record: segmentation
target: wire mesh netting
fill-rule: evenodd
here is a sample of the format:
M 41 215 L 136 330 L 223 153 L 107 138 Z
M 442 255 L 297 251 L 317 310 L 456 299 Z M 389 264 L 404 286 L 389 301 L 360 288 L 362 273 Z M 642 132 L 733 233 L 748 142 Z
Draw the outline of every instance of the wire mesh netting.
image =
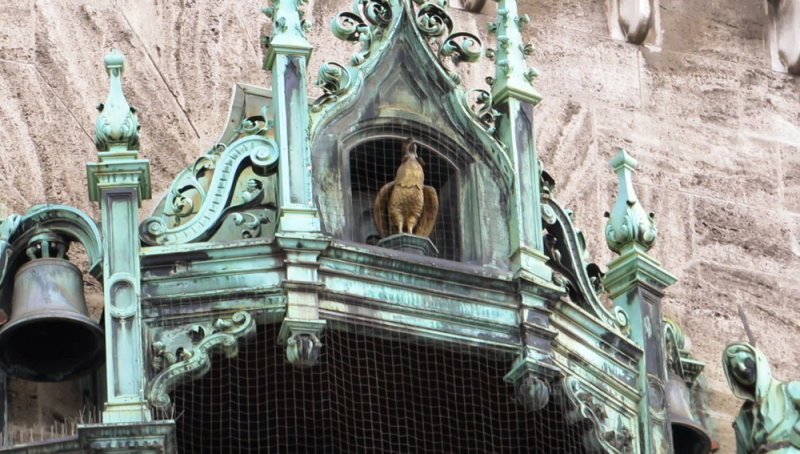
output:
M 350 324 L 327 330 L 323 338 L 324 345 L 319 364 L 307 369 L 296 368 L 285 361 L 283 346 L 277 345 L 278 326 L 259 326 L 257 338 L 243 345 L 235 358 L 216 357 L 212 370 L 202 378 L 179 387 L 173 393 L 179 451 L 183 453 L 494 453 L 581 453 L 579 427 L 566 424 L 562 403 L 558 397 L 552 398 L 548 407 L 535 413 L 526 411 L 514 398 L 514 387 L 501 379 L 511 365 L 506 356 L 474 347 L 420 341 L 396 334 L 383 333 L 378 337 Z
M 373 222 L 373 205 L 380 189 L 386 184 L 393 181 L 404 156 L 402 144 L 405 139 L 421 137 L 421 133 L 399 125 L 394 125 L 386 132 L 390 137 L 377 138 L 360 144 L 349 151 L 350 182 L 353 212 L 357 219 L 353 227 L 353 240 L 361 242 L 374 243 L 380 238 Z M 439 250 L 439 257 L 451 260 L 460 260 L 462 248 L 460 211 L 461 177 L 460 173 L 466 168 L 466 156 L 462 153 L 449 152 L 445 155 L 442 147 L 437 147 L 436 133 L 428 130 L 424 136 L 429 140 L 416 142 L 417 153 L 421 161 L 424 173 L 424 184 L 432 187 L 436 190 L 439 200 L 439 209 L 434 229 L 429 238 Z

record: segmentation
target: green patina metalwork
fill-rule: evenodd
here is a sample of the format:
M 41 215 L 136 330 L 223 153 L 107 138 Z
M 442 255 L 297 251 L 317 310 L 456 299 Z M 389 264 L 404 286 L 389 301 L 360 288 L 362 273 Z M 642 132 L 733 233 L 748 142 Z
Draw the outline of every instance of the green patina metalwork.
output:
M 138 220 L 138 208 L 142 199 L 150 197 L 149 161 L 138 158 L 138 122 L 135 109 L 129 106 L 122 91 L 121 81 L 125 58 L 115 50 L 105 57 L 105 65 L 110 78 L 110 87 L 106 102 L 99 107 L 100 113 L 97 121 L 96 142 L 100 162 L 87 164 L 90 198 L 100 203 L 102 213 L 103 255 L 104 318 L 106 349 L 106 398 L 102 421 L 111 423 L 149 421 L 151 413 L 144 396 L 145 372 L 143 329 L 139 296 L 141 283 L 139 257 Z
M 490 90 L 463 88 L 457 65 L 478 60 L 483 54 L 479 38 L 455 29 L 445 1 L 361 0 L 332 20 L 333 35 L 360 45 L 346 64 L 323 63 L 317 80 L 324 94 L 314 102 L 307 100 L 306 71 L 312 47 L 305 36 L 309 28 L 299 0 L 276 0 L 264 11 L 272 20 L 272 35 L 263 40 L 266 50 L 265 68 L 272 73 L 272 91 L 237 85 L 228 125 L 219 143 L 179 174 L 153 216 L 137 227 L 137 204 L 150 195 L 149 162 L 138 158 L 138 120 L 122 94 L 123 57 L 114 52 L 105 59 L 111 86 L 98 118 L 96 138 L 100 162 L 88 164 L 90 197 L 102 205 L 102 237 L 91 220 L 70 208 L 40 209 L 22 218 L 10 218 L 0 226 L 5 256 L 11 256 L 33 225 L 47 224 L 86 245 L 93 272 L 104 277 L 108 396 L 103 421 L 125 428 L 97 448 L 102 453 L 151 430 L 169 453 L 172 428 L 151 421 L 150 407 L 169 407 L 169 390 L 177 383 L 203 375 L 215 350 L 234 356 L 237 343 L 264 323 L 282 323 L 278 341 L 285 345 L 287 362 L 313 368 L 320 353 L 320 333 L 343 322 L 365 324 L 376 330 L 399 331 L 431 341 L 481 346 L 509 360 L 506 380 L 515 385 L 517 401 L 532 412 L 544 408 L 553 394 L 565 395 L 571 405 L 566 418 L 584 428 L 585 447 L 596 453 L 670 453 L 670 426 L 663 396 L 668 362 L 660 306 L 661 291 L 675 280 L 647 252 L 655 238 L 655 225 L 637 200 L 630 178 L 636 162 L 624 151 L 611 162 L 620 176 L 620 192 L 606 231 L 610 248 L 620 253 L 605 276 L 588 258 L 583 237 L 569 211 L 556 202 L 553 179 L 542 170 L 533 134 L 534 106 L 542 99 L 532 84 L 536 74 L 525 62 L 533 47 L 523 43 L 521 30 L 530 19 L 518 13 L 516 0 L 499 0 L 497 22 L 489 28 L 497 38 L 497 50 L 486 51 L 496 67 Z M 414 139 L 450 161 L 460 159 L 458 229 L 465 249 L 451 261 L 353 241 L 347 155 L 358 143 L 392 136 L 394 126 L 416 133 Z M 703 366 L 682 351 L 673 328 L 671 338 L 686 377 L 696 377 Z M 601 302 L 604 293 L 615 301 L 611 309 Z M 129 452 L 149 452 L 134 443 Z M 3 272 L 15 268 L 8 259 Z
M 766 358 L 760 350 L 745 341 L 728 345 L 722 355 L 722 362 L 727 380 L 735 396 L 745 400 L 733 425 L 736 434 L 737 454 L 755 453 L 788 454 L 800 452 L 800 381 L 782 382 L 772 377 L 770 367 Z
M 652 453 L 672 453 L 672 432 L 664 398 L 667 379 L 661 308 L 660 302 L 665 287 L 675 282 L 675 278 L 662 269 L 659 263 L 645 253 L 655 240 L 656 231 L 652 216 L 646 215 L 635 193 L 631 177 L 636 163 L 625 150 L 621 150 L 610 162 L 619 176 L 619 191 L 616 203 L 607 223 L 606 236 L 609 247 L 621 255 L 608 264 L 609 269 L 604 278 L 604 285 L 616 305 L 625 309 L 629 317 L 631 339 L 644 350 L 644 355 L 638 366 L 637 386 L 642 395 L 638 411 L 643 430 L 640 442 L 641 452 Z
M 215 351 L 221 351 L 228 357 L 237 356 L 239 339 L 245 339 L 255 334 L 255 323 L 251 315 L 245 311 L 235 312 L 230 320 L 219 319 L 210 326 L 194 325 L 185 336 L 185 344 L 177 354 L 171 353 L 164 342 L 156 341 L 152 344 L 151 353 L 151 367 L 156 374 L 147 384 L 146 394 L 149 402 L 156 408 L 164 409 L 170 405 L 171 401 L 168 394 L 178 383 L 202 376 L 211 369 L 211 353 Z M 176 342 L 172 339 L 171 346 Z
M 619 193 L 616 203 L 608 216 L 608 222 L 605 230 L 606 238 L 609 248 L 613 251 L 625 255 L 628 249 L 633 248 L 645 252 L 650 249 L 657 236 L 657 230 L 653 213 L 647 214 L 639 202 L 632 184 L 631 176 L 638 164 L 624 148 L 612 159 L 610 163 L 617 173 L 619 178 Z

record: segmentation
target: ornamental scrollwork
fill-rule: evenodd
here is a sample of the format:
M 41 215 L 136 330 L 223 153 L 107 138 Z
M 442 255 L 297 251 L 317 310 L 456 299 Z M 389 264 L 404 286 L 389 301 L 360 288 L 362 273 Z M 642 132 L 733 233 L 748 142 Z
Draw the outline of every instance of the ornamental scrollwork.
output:
M 482 45 L 480 39 L 471 33 L 463 32 L 458 32 L 448 36 L 442 45 L 439 51 L 440 58 L 445 57 L 450 58 L 453 64 L 457 65 L 463 62 L 475 62 L 482 56 Z
M 425 2 L 421 0 L 413 0 L 419 6 L 415 16 L 415 23 L 419 32 L 437 56 L 440 63 L 454 83 L 460 83 L 460 76 L 444 62 L 449 59 L 454 67 L 461 63 L 478 61 L 483 54 L 483 46 L 481 40 L 473 34 L 465 32 L 453 32 L 453 20 L 445 10 L 446 2 L 442 1 L 436 2 Z
M 260 110 L 260 114 L 243 119 L 235 131 L 241 135 L 265 135 L 273 128 L 273 120 L 270 114 L 269 104 L 265 104 Z
M 179 244 L 209 239 L 217 232 L 224 221 L 231 215 L 238 213 L 233 219 L 235 225 L 244 225 L 248 228 L 241 235 L 246 238 L 259 233 L 253 230 L 256 226 L 244 211 L 261 207 L 274 210 L 275 204 L 265 200 L 265 189 L 263 180 L 255 178 L 248 179 L 242 192 L 235 197 L 234 189 L 244 168 L 249 165 L 257 176 L 269 176 L 275 173 L 279 154 L 276 142 L 271 138 L 260 135 L 249 135 L 237 140 L 229 146 L 217 145 L 180 174 L 170 189 L 161 214 L 146 219 L 140 226 L 140 236 L 143 242 L 150 245 Z M 258 225 L 268 222 L 262 214 L 256 215 L 260 220 Z
M 157 373 L 148 383 L 146 393 L 147 398 L 151 405 L 158 408 L 166 408 L 172 403 L 168 393 L 179 383 L 199 378 L 209 371 L 211 367 L 211 357 L 214 352 L 222 352 L 227 358 L 235 357 L 238 353 L 238 343 L 240 339 L 246 339 L 255 333 L 256 325 L 252 315 L 245 311 L 235 312 L 230 319 L 218 319 L 213 325 L 210 334 L 206 335 L 204 331 L 196 331 L 190 335 L 193 345 L 190 349 L 182 347 L 173 352 L 168 352 L 165 343 L 155 342 L 152 347 L 152 355 L 151 365 Z
M 319 69 L 317 80 L 315 84 L 322 89 L 323 95 L 316 99 L 311 108 L 312 112 L 320 112 L 325 104 L 336 101 L 350 89 L 352 85 L 352 77 L 348 69 L 338 63 L 330 62 L 324 62 Z
M 392 15 L 392 9 L 390 3 L 385 0 L 355 0 L 352 11 L 340 13 L 333 18 L 331 25 L 331 30 L 335 36 L 343 40 L 360 43 L 361 47 L 359 51 L 353 54 L 349 60 L 354 67 L 364 63 L 370 54 L 373 41 L 381 37 L 385 27 L 391 23 Z
M 565 378 L 562 382 L 562 389 L 572 407 L 566 414 L 567 421 L 573 424 L 588 421 L 587 430 L 584 434 L 584 446 L 588 451 L 615 454 L 626 454 L 633 453 L 633 435 L 629 428 L 622 426 L 610 429 L 608 422 L 609 417 L 604 405 L 596 400 L 594 394 L 587 390 L 579 378 L 571 376 Z
M 496 122 L 501 114 L 493 108 L 492 96 L 490 92 L 482 89 L 471 89 L 464 94 L 464 104 L 473 114 L 476 119 L 481 123 L 489 134 L 494 134 L 496 127 Z
M 582 232 L 574 227 L 571 214 L 557 203 L 548 192 L 543 192 L 542 207 L 543 225 L 546 231 L 545 242 L 545 252 L 549 259 L 547 263 L 555 270 L 559 285 L 565 286 L 569 299 L 591 313 L 610 326 L 623 333 L 629 332 L 629 319 L 624 310 L 616 306 L 611 309 L 606 308 L 598 296 L 603 291 L 602 280 L 603 273 L 595 263 L 585 263 L 586 247 Z
M 443 2 L 439 4 L 427 2 L 415 1 L 421 7 L 417 10 L 416 17 L 416 24 L 418 29 L 423 36 L 430 40 L 436 40 L 447 34 L 448 35 L 452 32 L 453 26 L 453 20 L 445 10 Z

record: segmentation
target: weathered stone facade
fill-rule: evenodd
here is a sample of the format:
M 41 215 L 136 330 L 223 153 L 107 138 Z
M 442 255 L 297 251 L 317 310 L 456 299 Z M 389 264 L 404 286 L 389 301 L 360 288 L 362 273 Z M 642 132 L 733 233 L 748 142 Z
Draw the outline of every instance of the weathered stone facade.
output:
M 740 404 L 728 390 L 719 357 L 726 344 L 746 337 L 736 307 L 743 304 L 761 349 L 772 359 L 775 377 L 786 380 L 800 377 L 800 307 L 792 298 L 800 283 L 800 78 L 775 70 L 773 26 L 764 0 L 653 0 L 651 27 L 643 45 L 627 44 L 610 14 L 612 0 L 564 0 L 548 2 L 526 0 L 520 6 L 532 19 L 526 38 L 537 47 L 530 61 L 541 73 L 536 83 L 545 100 L 536 109 L 538 148 L 548 171 L 557 179 L 559 199 L 574 210 L 576 223 L 583 228 L 594 260 L 603 264 L 612 258 L 604 242 L 604 212 L 612 208 L 616 178 L 607 163 L 618 147 L 626 147 L 640 162 L 637 188 L 646 208 L 654 212 L 661 232 L 652 252 L 680 281 L 669 289 L 665 313 L 677 320 L 691 338 L 695 357 L 707 363 L 701 393 L 705 398 L 705 421 L 724 453 L 735 452 L 731 423 Z M 6 148 L 0 154 L 2 214 L 24 211 L 32 203 L 53 202 L 72 205 L 98 216 L 97 206 L 87 198 L 85 163 L 96 158 L 92 135 L 96 105 L 107 91 L 102 57 L 113 46 L 127 55 L 126 92 L 129 102 L 141 109 L 142 156 L 151 160 L 155 195 L 140 213 L 145 218 L 178 171 L 213 144 L 224 126 L 233 82 L 269 86 L 268 74 L 260 69 L 263 56 L 259 41 L 269 23 L 259 11 L 264 1 L 189 0 L 179 3 L 156 1 L 51 1 L 13 0 L 0 7 L 0 136 Z M 57 400 L 58 386 L 17 383 L 12 388 L 13 414 L 21 424 L 48 426 L 81 404 Z M 345 61 L 355 49 L 331 38 L 326 23 L 349 2 L 311 0 L 307 10 L 315 25 L 309 38 L 316 47 L 309 71 L 312 77 L 323 60 Z M 485 26 L 494 16 L 454 11 L 459 28 L 489 39 Z M 463 67 L 464 86 L 484 87 L 490 64 Z

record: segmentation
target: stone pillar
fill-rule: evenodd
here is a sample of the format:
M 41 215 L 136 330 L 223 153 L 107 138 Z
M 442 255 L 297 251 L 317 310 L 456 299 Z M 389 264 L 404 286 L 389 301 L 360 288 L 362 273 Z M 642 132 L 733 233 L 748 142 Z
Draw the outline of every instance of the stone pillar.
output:
M 287 345 L 287 360 L 296 365 L 307 366 L 316 363 L 320 348 L 319 336 L 326 323 L 318 316 L 320 282 L 317 275 L 319 255 L 330 242 L 321 234 L 319 216 L 314 201 L 308 128 L 309 111 L 306 84 L 307 64 L 313 49 L 305 36 L 308 25 L 300 8 L 302 0 L 274 0 L 274 7 L 262 10 L 273 19 L 273 35 L 264 41 L 268 48 L 264 68 L 272 72 L 273 91 L 272 110 L 274 116 L 275 136 L 279 149 L 279 215 L 276 238 L 285 252 L 286 279 L 284 283 L 287 299 L 287 312 L 278 338 Z
M 638 163 L 624 150 L 610 161 L 619 177 L 619 194 L 606 226 L 606 237 L 609 248 L 621 255 L 609 263 L 609 269 L 604 279 L 605 288 L 615 304 L 625 309 L 630 321 L 630 338 L 643 348 L 644 354 L 639 366 L 638 388 L 642 395 L 639 407 L 641 442 L 640 452 L 658 454 L 673 452 L 671 427 L 666 404 L 665 389 L 667 374 L 662 319 L 661 301 L 664 288 L 675 282 L 675 278 L 661 268 L 660 263 L 647 254 L 658 234 L 651 214 L 647 214 L 637 199 L 632 183 L 631 176 Z
M 147 421 L 152 418 L 144 396 L 145 376 L 140 299 L 140 275 L 138 223 L 138 209 L 142 199 L 150 198 L 150 184 L 149 161 L 138 158 L 139 139 L 136 109 L 129 106 L 122 91 L 121 78 L 124 68 L 124 56 L 113 50 L 104 60 L 110 79 L 110 89 L 105 103 L 98 106 L 100 113 L 97 120 L 95 137 L 100 163 L 87 163 L 90 200 L 100 202 L 102 212 L 104 313 L 106 358 L 107 394 L 102 418 L 104 423 Z

